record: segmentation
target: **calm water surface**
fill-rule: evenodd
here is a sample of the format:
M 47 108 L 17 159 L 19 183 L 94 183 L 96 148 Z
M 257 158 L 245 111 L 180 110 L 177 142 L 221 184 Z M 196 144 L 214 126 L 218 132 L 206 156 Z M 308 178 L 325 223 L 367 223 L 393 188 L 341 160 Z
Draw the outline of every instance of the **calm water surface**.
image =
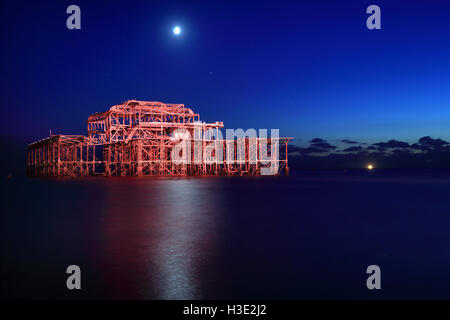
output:
M 450 298 L 450 171 L 381 171 L 374 172 L 356 171 L 295 172 L 288 177 L 118 178 L 99 178 L 51 180 L 16 178 L 3 181 L 1 238 L 2 297 L 17 298 L 54 298 L 73 299 L 96 298 L 139 299 L 174 299 L 267 298 L 271 299 L 350 298 Z M 65 289 L 66 267 L 72 264 L 80 265 L 82 272 L 82 290 L 76 292 Z M 372 264 L 380 265 L 382 273 L 382 290 L 375 292 L 366 289 L 366 267 Z

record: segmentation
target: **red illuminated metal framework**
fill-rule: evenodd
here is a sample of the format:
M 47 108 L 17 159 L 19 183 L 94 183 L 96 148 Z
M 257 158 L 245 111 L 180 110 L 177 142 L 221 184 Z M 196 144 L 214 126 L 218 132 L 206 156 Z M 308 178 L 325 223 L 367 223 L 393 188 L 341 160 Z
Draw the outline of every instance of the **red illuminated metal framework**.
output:
M 260 175 L 262 168 L 273 166 L 278 169 L 273 174 L 288 173 L 287 145 L 291 138 L 263 138 L 247 137 L 231 140 L 207 138 L 204 134 L 207 130 L 220 130 L 223 126 L 222 122 L 207 123 L 200 122 L 199 115 L 182 104 L 170 104 L 155 102 L 131 100 L 112 107 L 107 111 L 93 114 L 87 120 L 87 136 L 79 135 L 51 135 L 47 138 L 28 144 L 27 175 L 40 177 L 103 175 L 108 176 L 153 175 Z M 204 148 L 212 144 L 227 150 L 223 160 L 200 158 L 201 162 L 175 163 L 172 159 L 172 148 L 181 141 L 172 134 L 178 129 L 187 130 L 190 134 L 191 145 L 199 144 Z M 261 157 L 261 146 L 267 147 L 268 153 L 273 152 L 272 145 L 277 146 L 278 156 L 268 159 Z M 192 149 L 192 158 L 196 151 Z M 245 155 L 238 156 L 244 150 Z M 234 151 L 231 156 L 228 150 Z

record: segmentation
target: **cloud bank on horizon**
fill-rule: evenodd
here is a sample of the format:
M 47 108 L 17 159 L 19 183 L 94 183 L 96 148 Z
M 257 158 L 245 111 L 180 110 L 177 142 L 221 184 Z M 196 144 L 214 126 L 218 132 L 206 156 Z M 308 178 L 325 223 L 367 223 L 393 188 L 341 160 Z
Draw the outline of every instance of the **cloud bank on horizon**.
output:
M 292 169 L 313 168 L 363 168 L 369 163 L 375 163 L 376 167 L 381 168 L 450 168 L 450 142 L 444 140 L 439 138 L 433 138 L 429 136 L 421 137 L 416 143 L 410 143 L 393 139 L 386 141 L 379 142 L 368 145 L 355 141 L 346 139 L 336 140 L 344 145 L 340 147 L 331 144 L 326 140 L 319 138 L 315 138 L 309 141 L 309 145 L 305 147 L 294 143 L 288 146 L 289 161 Z

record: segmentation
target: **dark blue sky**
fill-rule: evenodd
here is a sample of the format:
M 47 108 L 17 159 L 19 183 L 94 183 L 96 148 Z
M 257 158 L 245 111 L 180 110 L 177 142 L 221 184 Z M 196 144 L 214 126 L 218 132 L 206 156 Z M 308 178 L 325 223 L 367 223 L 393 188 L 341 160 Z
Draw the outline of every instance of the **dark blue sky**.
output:
M 45 137 L 50 129 L 57 133 L 85 134 L 85 119 L 92 113 L 129 99 L 152 100 L 185 104 L 200 113 L 201 119 L 208 122 L 220 120 L 229 128 L 280 128 L 282 135 L 307 140 L 317 136 L 329 140 L 346 138 L 369 142 L 376 142 L 393 138 L 410 142 L 426 135 L 450 139 L 450 1 L 207 1 L 203 2 L 181 1 L 42 1 L 41 2 L 3 1 L 1 5 L 1 94 L 2 116 L 1 136 L 27 142 Z M 366 28 L 366 7 L 374 3 L 381 7 L 382 29 L 371 31 Z M 81 30 L 71 31 L 66 28 L 66 9 L 72 3 L 81 7 Z M 178 23 L 184 31 L 180 37 L 174 37 L 170 30 Z

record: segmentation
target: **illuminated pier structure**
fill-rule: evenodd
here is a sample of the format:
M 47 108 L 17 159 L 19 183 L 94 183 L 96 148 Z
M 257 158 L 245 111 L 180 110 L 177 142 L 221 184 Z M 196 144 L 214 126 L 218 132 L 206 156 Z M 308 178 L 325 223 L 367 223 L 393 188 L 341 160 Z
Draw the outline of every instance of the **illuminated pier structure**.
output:
M 222 122 L 206 123 L 200 121 L 199 114 L 181 104 L 171 104 L 156 102 L 130 100 L 121 104 L 113 106 L 108 111 L 92 114 L 87 120 L 87 136 L 54 134 L 28 145 L 27 175 L 45 177 L 101 175 L 109 176 L 158 175 L 237 175 L 288 174 L 287 144 L 291 138 L 272 137 L 268 138 L 243 136 L 232 139 L 222 139 L 220 129 L 224 127 Z

